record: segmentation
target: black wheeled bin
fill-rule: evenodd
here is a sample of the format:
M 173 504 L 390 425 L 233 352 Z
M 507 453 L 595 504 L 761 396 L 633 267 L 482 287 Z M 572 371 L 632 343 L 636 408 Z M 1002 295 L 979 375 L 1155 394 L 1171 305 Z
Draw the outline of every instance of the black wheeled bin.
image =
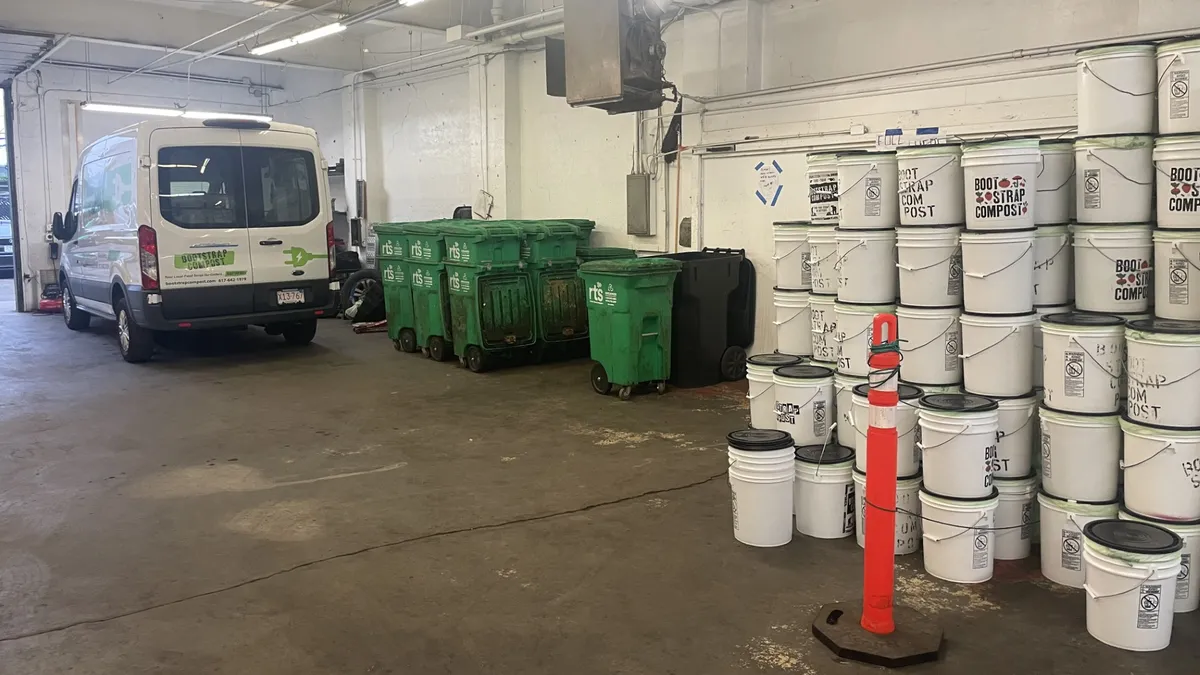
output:
M 661 256 L 680 261 L 683 266 L 675 281 L 674 296 L 671 384 L 683 388 L 702 387 L 744 378 L 746 373 L 746 350 L 753 342 L 755 284 L 753 265 L 745 258 L 744 251 L 724 249 L 705 249 L 697 252 L 686 252 Z

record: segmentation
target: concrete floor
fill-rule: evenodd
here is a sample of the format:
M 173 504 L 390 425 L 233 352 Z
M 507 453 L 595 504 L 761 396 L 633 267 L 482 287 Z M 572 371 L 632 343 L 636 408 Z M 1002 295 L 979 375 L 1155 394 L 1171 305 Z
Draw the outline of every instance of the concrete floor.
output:
M 144 367 L 121 362 L 110 325 L 72 335 L 59 318 L 16 314 L 0 303 L 0 652 L 0 673 L 218 673 L 267 675 L 421 673 L 867 673 L 875 669 L 838 662 L 809 635 L 808 622 L 820 603 L 857 595 L 862 555 L 852 541 L 796 540 L 784 549 L 756 550 L 734 543 L 725 474 L 724 433 L 744 425 L 743 394 L 735 387 L 647 396 L 625 403 L 590 392 L 586 361 L 477 374 L 394 351 L 384 335 L 353 335 L 341 321 L 323 322 L 316 345 L 297 351 L 256 331 L 223 335 L 207 344 L 186 343 Z M 1200 673 L 1199 614 L 1177 619 L 1174 645 L 1164 653 L 1140 655 L 1104 647 L 1085 634 L 1082 594 L 1041 580 L 1035 564 L 1000 564 L 997 581 L 975 587 L 948 585 L 922 574 L 919 555 L 899 559 L 898 600 L 936 616 L 947 629 L 944 661 L 911 669 L 915 673 Z

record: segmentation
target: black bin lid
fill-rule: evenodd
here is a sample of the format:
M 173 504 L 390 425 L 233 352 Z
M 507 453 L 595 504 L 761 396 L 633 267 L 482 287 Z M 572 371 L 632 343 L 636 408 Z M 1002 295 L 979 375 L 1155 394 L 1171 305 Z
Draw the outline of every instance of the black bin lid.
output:
M 751 365 L 772 367 L 776 368 L 785 366 L 798 365 L 804 361 L 801 357 L 786 354 L 776 353 L 762 354 L 752 356 L 747 359 L 747 363 Z
M 924 395 L 923 390 L 918 387 L 908 384 L 900 383 L 897 387 L 897 391 L 900 400 L 910 400 L 920 398 Z M 856 385 L 853 389 L 854 394 L 864 398 L 869 396 L 870 383 Z
M 1083 530 L 1084 536 L 1088 539 L 1109 548 L 1130 553 L 1148 555 L 1168 554 L 1180 551 L 1185 543 L 1180 536 L 1157 525 L 1142 522 L 1107 519 L 1094 521 L 1086 525 Z
M 1116 315 L 1075 312 L 1067 312 L 1065 313 L 1052 314 L 1042 317 L 1041 321 L 1050 324 L 1076 326 L 1113 327 L 1124 325 L 1125 320 Z
M 1140 331 L 1154 333 L 1185 335 L 1200 335 L 1200 321 L 1189 321 L 1155 318 L 1131 321 L 1127 327 Z
M 932 410 L 954 412 L 985 412 L 998 409 L 998 403 L 994 400 L 986 397 L 970 394 L 944 393 L 924 396 L 920 399 L 920 407 Z
M 796 460 L 808 463 L 824 465 L 841 463 L 852 460 L 855 456 L 855 451 L 848 447 L 835 444 L 827 445 L 810 445 L 796 448 L 795 455 Z
M 727 441 L 730 447 L 747 452 L 765 452 L 794 447 L 794 442 L 790 434 L 784 431 L 767 429 L 745 429 L 732 432 L 727 435 Z
M 774 374 L 790 379 L 821 379 L 834 376 L 834 370 L 823 367 L 806 364 L 804 365 L 793 365 L 780 367 L 774 370 Z

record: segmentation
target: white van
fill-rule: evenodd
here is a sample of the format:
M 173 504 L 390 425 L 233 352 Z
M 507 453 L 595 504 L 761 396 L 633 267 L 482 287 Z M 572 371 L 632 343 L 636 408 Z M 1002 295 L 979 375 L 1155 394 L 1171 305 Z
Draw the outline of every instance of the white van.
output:
M 334 312 L 334 292 L 331 271 L 335 256 L 327 171 L 313 130 L 293 125 L 232 120 L 196 120 L 176 119 L 143 122 L 92 143 L 81 155 L 68 213 L 54 215 L 53 234 L 62 241 L 60 277 L 66 325 L 73 330 L 84 330 L 93 316 L 116 321 L 122 356 L 129 362 L 146 362 L 154 352 L 154 332 L 260 325 L 298 346 L 313 340 L 319 318 Z

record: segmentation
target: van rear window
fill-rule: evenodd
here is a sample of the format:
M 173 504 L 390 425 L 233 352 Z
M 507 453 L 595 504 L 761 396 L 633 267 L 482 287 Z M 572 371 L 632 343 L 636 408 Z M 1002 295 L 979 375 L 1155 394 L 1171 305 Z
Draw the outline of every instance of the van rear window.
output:
M 243 227 L 292 227 L 308 224 L 319 216 L 320 198 L 315 157 L 308 151 L 282 148 L 221 146 L 163 147 L 158 158 L 159 208 L 163 219 L 177 226 L 192 229 Z

